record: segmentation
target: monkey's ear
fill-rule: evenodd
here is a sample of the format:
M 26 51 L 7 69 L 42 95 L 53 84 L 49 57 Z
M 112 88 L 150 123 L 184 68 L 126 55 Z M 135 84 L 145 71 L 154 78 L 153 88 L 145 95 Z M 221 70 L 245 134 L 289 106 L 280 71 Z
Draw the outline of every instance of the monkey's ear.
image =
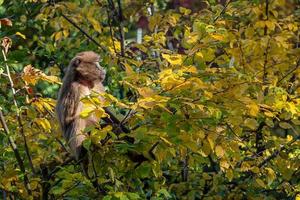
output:
M 75 57 L 72 62 L 72 65 L 76 67 L 81 63 L 81 61 L 79 57 Z

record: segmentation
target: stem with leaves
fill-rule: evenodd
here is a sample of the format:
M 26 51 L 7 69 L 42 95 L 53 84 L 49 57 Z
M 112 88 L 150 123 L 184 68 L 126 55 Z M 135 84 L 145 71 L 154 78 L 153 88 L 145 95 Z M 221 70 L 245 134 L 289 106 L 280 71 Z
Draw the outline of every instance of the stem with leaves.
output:
M 20 112 L 16 98 L 16 91 L 14 87 L 14 83 L 11 77 L 11 75 L 9 67 L 7 64 L 7 59 L 6 55 L 7 51 L 6 52 L 3 48 L 2 50 L 2 54 L 4 59 L 6 69 L 6 73 L 9 81 L 11 90 L 12 92 L 13 98 L 13 102 L 15 107 L 17 111 L 16 117 L 17 117 L 18 124 L 20 128 L 20 132 L 23 138 L 25 150 L 27 157 L 29 161 L 29 164 L 31 168 L 33 173 L 35 173 L 35 169 L 34 168 L 29 150 L 28 143 L 27 145 L 27 140 L 25 135 L 24 128 L 22 121 L 22 120 Z
M 10 135 L 10 132 L 7 125 L 3 114 L 1 110 L 0 111 L 0 120 L 3 128 L 7 137 L 8 137 L 9 143 L 13 151 L 19 166 L 22 173 L 23 173 L 24 179 L 24 185 L 29 195 L 31 195 L 31 190 L 28 177 L 26 173 L 25 166 L 20 154 L 20 153 L 16 145 L 16 144 L 13 139 Z

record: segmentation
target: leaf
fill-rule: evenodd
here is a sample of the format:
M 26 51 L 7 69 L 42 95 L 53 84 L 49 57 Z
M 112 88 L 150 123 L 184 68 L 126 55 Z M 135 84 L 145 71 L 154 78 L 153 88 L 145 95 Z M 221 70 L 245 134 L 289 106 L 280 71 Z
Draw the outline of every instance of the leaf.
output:
M 0 18 L 0 23 L 1 27 L 2 25 L 7 26 L 12 26 L 12 21 L 10 19 L 6 18 L 2 18 L 1 20 Z M 3 0 L 1 0 L 0 3 L 2 1 L 3 4 Z
M 140 165 L 136 170 L 136 171 L 139 177 L 144 178 L 149 177 L 152 167 L 151 166 L 149 163 L 147 163 Z
M 155 93 L 152 89 L 147 87 L 142 87 L 144 88 L 138 88 L 138 91 L 140 95 L 146 98 L 146 97 L 150 97 L 155 95 Z
M 184 15 L 189 15 L 191 12 L 191 10 L 183 7 L 179 7 L 180 14 L 181 13 Z
M 206 156 L 210 155 L 211 151 L 211 148 L 209 142 L 206 140 L 203 141 L 202 150 L 201 148 L 202 152 L 203 150 L 204 156 Z
M 223 36 L 219 34 L 211 34 L 210 36 L 214 39 L 219 41 L 223 41 L 224 40 L 224 36 Z
M 226 161 L 228 160 L 223 159 L 225 160 L 221 160 L 220 162 L 220 166 L 223 171 L 225 171 L 225 169 L 229 169 L 230 166 L 228 162 Z
M 142 198 L 137 194 L 135 193 L 130 193 L 132 192 L 128 193 L 127 192 L 127 196 L 128 196 L 130 200 L 137 200 Z
M 256 117 L 259 112 L 259 107 L 256 103 L 252 102 L 251 103 L 247 105 L 247 107 L 249 110 L 249 115 L 255 117 Z
M 274 169 L 269 168 L 265 168 L 267 172 L 267 179 L 268 185 L 271 185 L 275 179 L 276 177 L 276 175 L 274 171 L 272 170 Z
M 40 70 L 35 68 L 30 65 L 28 65 L 24 67 L 22 75 L 22 79 L 24 80 L 26 84 L 30 84 L 35 85 L 39 80 L 43 80 L 48 82 L 51 83 L 61 84 L 60 79 L 58 77 L 54 76 L 48 76 L 45 74 Z
M 170 54 L 172 55 L 168 54 L 162 54 L 162 57 L 168 61 L 171 65 L 182 65 L 183 61 L 183 56 L 179 54 Z
M 88 19 L 92 25 L 95 31 L 98 31 L 96 32 L 101 33 L 102 32 L 100 23 L 98 23 L 100 22 L 95 19 L 91 17 L 88 17 Z
M 49 119 L 43 118 L 39 118 L 35 119 L 35 122 L 43 128 L 44 130 L 49 131 L 51 130 L 51 126 L 49 121 L 47 120 Z
M 223 146 L 218 145 L 215 147 L 215 151 L 216 155 L 220 158 L 223 157 L 225 153 L 223 148 L 221 147 Z
M 257 184 L 262 187 L 265 188 L 266 186 L 263 180 L 262 180 L 258 178 L 257 177 L 256 182 Z
M 256 120 L 251 118 L 247 118 L 244 122 L 244 125 L 252 130 L 256 130 L 259 125 Z
M 280 122 L 279 125 L 281 128 L 286 129 L 291 129 L 292 127 L 289 123 L 285 122 Z
M 92 142 L 90 138 L 86 138 L 83 142 L 83 147 L 88 150 L 90 149 Z
M 234 179 L 234 174 L 232 169 L 228 169 L 226 172 L 226 176 L 230 182 L 231 180 L 232 182 L 233 177 Z
M 80 113 L 80 117 L 82 118 L 86 118 L 90 116 L 95 110 L 95 107 L 91 106 L 85 106 L 85 107 Z
M 26 36 L 23 34 L 19 32 L 16 32 L 16 35 L 20 36 L 21 38 L 26 39 Z
M 164 189 L 161 189 L 156 193 L 161 194 L 166 198 L 171 198 L 172 197 L 168 191 L 167 190 L 163 188 Z

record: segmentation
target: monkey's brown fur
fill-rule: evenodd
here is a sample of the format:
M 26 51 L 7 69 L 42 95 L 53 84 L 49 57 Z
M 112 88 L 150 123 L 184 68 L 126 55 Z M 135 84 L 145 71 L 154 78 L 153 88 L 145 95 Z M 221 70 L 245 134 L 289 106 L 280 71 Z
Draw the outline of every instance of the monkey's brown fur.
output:
M 97 118 L 93 115 L 87 118 L 83 119 L 79 116 L 83 108 L 83 105 L 80 101 L 81 98 L 85 96 L 90 94 L 92 90 L 98 92 L 104 92 L 104 88 L 102 83 L 105 78 L 105 70 L 99 66 L 99 55 L 91 51 L 86 51 L 78 54 L 72 59 L 67 69 L 66 75 L 64 76 L 63 83 L 58 95 L 56 110 L 61 128 L 63 132 L 64 137 L 68 143 L 72 152 L 73 156 L 78 160 L 80 159 L 82 150 L 82 143 L 87 136 L 82 132 L 87 126 L 94 125 L 98 123 L 100 119 Z

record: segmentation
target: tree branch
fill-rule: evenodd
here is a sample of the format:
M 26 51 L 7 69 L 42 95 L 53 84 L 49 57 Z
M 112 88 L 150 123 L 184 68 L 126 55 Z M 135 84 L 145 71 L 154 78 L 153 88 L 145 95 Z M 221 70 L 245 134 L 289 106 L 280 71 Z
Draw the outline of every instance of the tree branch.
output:
M 277 83 L 278 84 L 282 82 L 285 78 L 294 72 L 299 68 L 300 64 L 300 59 L 299 59 L 296 64 L 296 66 L 281 78 Z
M 31 195 L 31 191 L 28 177 L 26 173 L 25 167 L 23 161 L 21 157 L 18 149 L 14 141 L 10 135 L 10 132 L 7 125 L 3 114 L 1 110 L 0 111 L 0 119 L 2 126 L 3 127 L 7 137 L 8 137 L 9 143 L 13 151 L 19 166 L 22 173 L 23 173 L 24 177 L 24 184 L 27 191 L 29 195 Z
M 121 0 L 117 0 L 118 6 L 119 22 L 119 32 L 120 36 L 121 50 L 121 56 L 124 57 L 125 55 L 125 37 L 123 27 L 124 29 L 123 24 L 123 14 L 121 4 Z
M 289 147 L 294 143 L 300 139 L 300 136 L 297 137 L 292 140 L 287 144 L 286 145 L 282 145 L 279 149 L 274 151 L 271 155 L 264 159 L 258 166 L 260 168 L 262 167 L 269 162 L 275 158 L 276 158 L 277 155 L 281 152 L 285 150 L 287 150 L 288 146 Z
M 231 0 L 228 0 L 227 2 L 218 16 L 214 18 L 213 22 L 215 23 L 225 12 L 228 6 L 231 2 Z
M 91 36 L 85 31 L 81 28 L 72 20 L 62 13 L 61 12 L 61 16 L 76 28 L 84 35 L 95 44 L 99 47 L 105 52 L 106 52 L 105 48 L 99 43 Z
M 16 106 L 17 111 L 16 115 L 19 127 L 20 127 L 20 132 L 23 138 L 24 144 L 25 152 L 29 161 L 29 164 L 33 173 L 35 173 L 35 170 L 33 165 L 31 156 L 29 150 L 28 143 L 27 145 L 27 140 L 25 135 L 24 128 L 21 117 L 20 110 L 18 106 L 18 104 L 16 100 L 16 91 L 14 87 L 14 83 L 11 77 L 9 66 L 7 64 L 7 59 L 6 55 L 8 51 L 8 44 L 3 41 L 2 42 L 2 47 L 5 49 L 2 49 L 2 53 L 4 60 L 6 69 L 6 73 L 9 80 L 10 86 L 12 93 L 13 101 L 15 108 Z

